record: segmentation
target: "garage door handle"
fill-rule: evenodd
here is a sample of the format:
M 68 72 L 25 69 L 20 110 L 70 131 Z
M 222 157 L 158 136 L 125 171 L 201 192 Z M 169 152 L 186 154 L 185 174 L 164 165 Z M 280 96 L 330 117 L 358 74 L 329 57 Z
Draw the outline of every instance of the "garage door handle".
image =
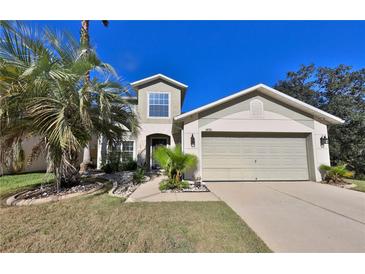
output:
M 255 164 L 257 161 L 258 160 L 255 160 Z

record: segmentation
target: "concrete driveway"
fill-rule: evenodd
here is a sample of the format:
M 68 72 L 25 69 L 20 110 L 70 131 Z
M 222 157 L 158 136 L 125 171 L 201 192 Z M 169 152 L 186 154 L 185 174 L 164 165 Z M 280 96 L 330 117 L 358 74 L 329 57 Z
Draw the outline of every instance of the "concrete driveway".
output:
M 210 190 L 229 205 L 268 245 L 274 252 L 365 252 L 365 193 L 340 188 L 312 182 L 252 183 L 215 182 L 207 184 Z

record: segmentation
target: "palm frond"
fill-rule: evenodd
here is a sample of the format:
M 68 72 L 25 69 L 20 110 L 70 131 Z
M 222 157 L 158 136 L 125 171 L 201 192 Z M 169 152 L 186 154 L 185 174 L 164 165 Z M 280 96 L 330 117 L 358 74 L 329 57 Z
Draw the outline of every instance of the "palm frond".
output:
M 131 109 L 130 104 L 119 96 L 126 93 L 127 88 L 120 84 L 119 80 L 113 68 L 108 64 L 103 63 L 92 48 L 82 49 L 79 43 L 68 33 L 58 32 L 48 29 L 32 29 L 21 22 L 13 22 L 1 21 L 0 48 L 0 134 L 1 160 L 6 153 L 4 147 L 11 146 L 23 138 L 33 137 L 43 140 L 35 146 L 28 160 L 28 164 L 39 155 L 40 151 L 44 150 L 53 166 L 58 181 L 77 171 L 76 165 L 78 152 L 90 141 L 92 134 L 102 135 L 111 143 L 116 143 L 123 139 L 127 132 L 136 132 L 138 128 L 138 119 Z M 95 77 L 90 81 L 85 81 L 87 72 Z M 118 81 L 110 81 L 114 76 Z M 102 81 L 96 78 L 100 76 Z

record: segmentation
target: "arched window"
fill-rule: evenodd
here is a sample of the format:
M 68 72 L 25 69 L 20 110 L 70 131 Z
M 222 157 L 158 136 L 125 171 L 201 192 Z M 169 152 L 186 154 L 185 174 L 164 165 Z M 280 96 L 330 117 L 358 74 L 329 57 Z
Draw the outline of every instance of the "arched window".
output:
M 263 104 L 260 100 L 256 99 L 255 99 L 250 102 L 250 113 L 251 117 L 256 118 L 263 118 L 264 114 Z

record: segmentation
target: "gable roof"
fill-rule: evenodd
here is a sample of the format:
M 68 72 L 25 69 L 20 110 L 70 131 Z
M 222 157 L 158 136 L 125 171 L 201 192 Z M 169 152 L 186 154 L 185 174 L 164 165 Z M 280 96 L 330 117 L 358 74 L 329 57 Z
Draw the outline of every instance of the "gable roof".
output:
M 179 115 L 173 118 L 177 121 L 183 120 L 191 115 L 196 114 L 214 107 L 229 101 L 257 90 L 275 99 L 304 112 L 317 117 L 321 118 L 331 124 L 341 124 L 345 122 L 342 119 L 319 109 L 315 107 L 301 101 L 281 92 L 263 84 L 259 84 L 254 86 L 236 93 L 213 102 L 185 113 Z
M 188 88 L 188 86 L 171 78 L 166 76 L 162 74 L 158 74 L 148 77 L 142 79 L 131 83 L 131 86 L 136 87 L 144 84 L 155 80 L 160 79 L 164 80 L 174 85 L 179 87 L 184 90 Z

